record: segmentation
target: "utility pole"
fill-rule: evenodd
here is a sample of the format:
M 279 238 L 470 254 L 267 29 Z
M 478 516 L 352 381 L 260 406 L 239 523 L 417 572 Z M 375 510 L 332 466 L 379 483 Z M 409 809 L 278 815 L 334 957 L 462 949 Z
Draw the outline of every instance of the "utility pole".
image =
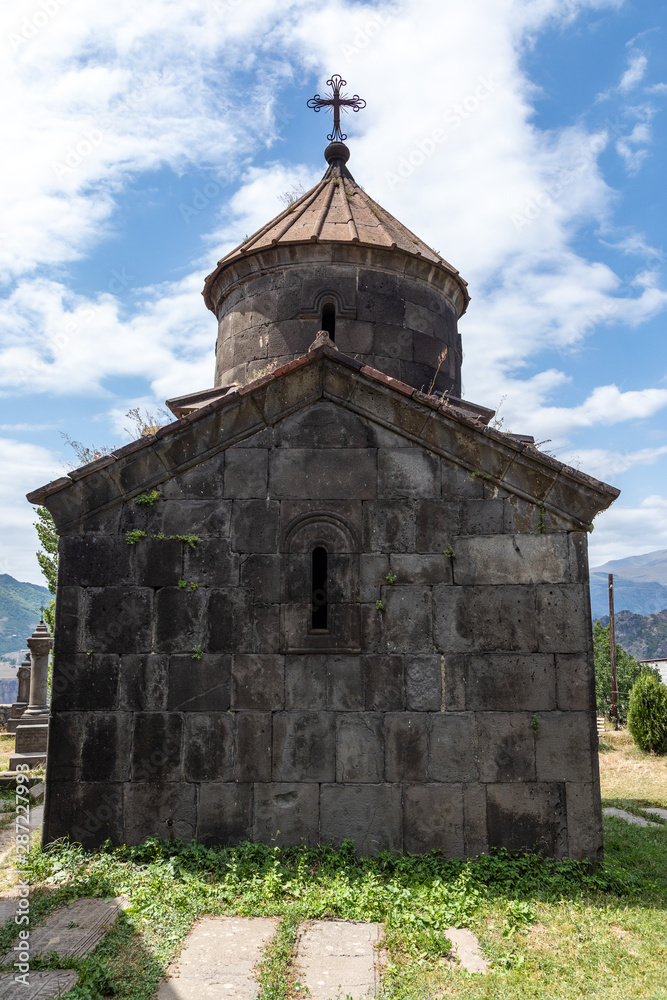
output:
M 611 696 L 612 702 L 611 711 L 611 715 L 614 721 L 616 731 L 619 727 L 618 712 L 618 698 L 616 664 L 616 651 L 614 609 L 613 574 L 609 573 L 608 578 L 609 610 L 610 665 L 611 669 Z

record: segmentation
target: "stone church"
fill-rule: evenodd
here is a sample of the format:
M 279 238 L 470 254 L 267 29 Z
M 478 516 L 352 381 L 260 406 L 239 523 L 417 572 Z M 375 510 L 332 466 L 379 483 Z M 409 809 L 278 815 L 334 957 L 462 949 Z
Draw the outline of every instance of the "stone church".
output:
M 470 299 L 458 271 L 368 196 L 348 171 L 348 146 L 333 140 L 324 153 L 329 166 L 320 183 L 221 260 L 205 283 L 204 300 L 219 321 L 214 388 L 168 401 L 176 421 L 28 495 L 51 511 L 60 536 L 53 690 L 43 841 L 69 836 L 87 846 L 139 842 L 150 835 L 224 845 L 246 840 L 313 845 L 352 838 L 361 854 L 389 850 L 471 856 L 495 847 L 538 849 L 557 857 L 596 858 L 602 846 L 587 555 L 588 526 L 619 492 L 535 449 L 532 439 L 489 427 L 494 411 L 461 399 L 461 339 L 456 326 Z

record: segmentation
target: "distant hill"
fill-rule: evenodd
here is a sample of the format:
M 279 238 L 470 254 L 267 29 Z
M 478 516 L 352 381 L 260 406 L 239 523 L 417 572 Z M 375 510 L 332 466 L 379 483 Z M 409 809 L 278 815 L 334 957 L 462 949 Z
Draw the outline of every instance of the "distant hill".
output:
M 18 581 L 6 574 L 0 574 L 0 655 L 25 647 L 26 639 L 32 633 L 40 618 L 40 608 L 47 605 L 52 595 L 47 588 L 32 584 Z
M 642 660 L 667 657 L 667 609 L 655 614 L 642 616 L 626 610 L 614 614 L 616 640 L 623 648 L 637 659 Z M 609 619 L 608 615 L 600 618 L 601 624 L 608 625 Z
M 667 609 L 667 550 L 659 550 L 649 553 L 610 561 L 601 566 L 591 568 L 591 606 L 594 619 L 608 615 L 608 573 L 614 573 L 614 590 L 615 612 L 629 611 L 639 615 L 652 615 Z

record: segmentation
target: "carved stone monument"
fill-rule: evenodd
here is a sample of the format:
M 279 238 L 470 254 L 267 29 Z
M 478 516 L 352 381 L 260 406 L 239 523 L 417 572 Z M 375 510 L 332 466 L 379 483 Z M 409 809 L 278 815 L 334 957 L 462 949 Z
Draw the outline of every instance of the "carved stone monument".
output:
M 47 702 L 49 654 L 53 645 L 53 639 L 43 619 L 27 641 L 31 656 L 29 704 L 18 721 L 16 732 L 15 752 L 10 759 L 9 770 L 15 770 L 18 764 L 28 764 L 31 768 L 46 763 L 47 756 L 49 725 L 49 707 Z
M 27 708 L 29 703 L 30 683 L 31 661 L 30 653 L 27 652 L 23 662 L 19 667 L 17 672 L 18 680 L 18 690 L 16 702 L 12 704 L 9 717 L 7 721 L 7 731 L 15 734 L 18 721 L 22 716 Z

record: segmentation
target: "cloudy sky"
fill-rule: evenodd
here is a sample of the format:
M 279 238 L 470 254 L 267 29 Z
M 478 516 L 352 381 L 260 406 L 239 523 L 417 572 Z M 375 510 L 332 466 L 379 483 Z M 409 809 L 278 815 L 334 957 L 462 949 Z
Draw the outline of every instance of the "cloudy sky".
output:
M 369 193 L 455 265 L 469 282 L 472 302 L 460 326 L 464 342 L 464 391 L 469 400 L 499 408 L 506 429 L 533 434 L 560 458 L 623 489 L 612 510 L 598 518 L 591 540 L 592 563 L 667 547 L 667 277 L 665 273 L 666 5 L 656 0 L 406 0 L 373 3 L 350 0 L 171 0 L 7 0 L 0 8 L 2 148 L 0 195 L 0 572 L 42 583 L 35 558 L 34 513 L 23 495 L 78 463 L 62 434 L 94 446 L 127 444 L 130 406 L 157 408 L 166 398 L 212 385 L 216 326 L 200 295 L 204 278 L 221 255 L 281 210 L 280 194 L 320 179 L 329 120 L 306 109 L 306 102 L 337 71 L 368 102 L 365 112 L 347 118 L 352 172 Z

